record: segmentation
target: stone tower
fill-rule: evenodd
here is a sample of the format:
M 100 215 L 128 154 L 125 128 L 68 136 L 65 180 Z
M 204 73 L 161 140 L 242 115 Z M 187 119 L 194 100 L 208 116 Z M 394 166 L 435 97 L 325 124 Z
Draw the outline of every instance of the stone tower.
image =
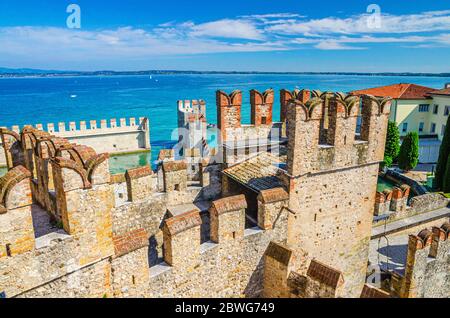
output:
M 290 217 L 289 224 L 288 246 L 296 253 L 297 271 L 305 275 L 312 260 L 321 262 L 341 272 L 344 278 L 342 297 L 357 297 L 362 289 L 365 281 L 370 237 L 379 164 L 383 159 L 384 149 L 390 105 L 390 99 L 379 100 L 371 96 L 362 96 L 362 120 L 361 135 L 356 135 L 356 127 L 360 109 L 360 101 L 358 97 L 335 93 L 329 101 L 329 124 L 326 134 L 325 142 L 321 142 L 324 100 L 316 97 L 306 100 L 291 99 L 287 108 L 287 119 L 289 130 L 287 173 L 285 179 L 286 186 L 289 190 L 289 207 L 295 214 Z
M 183 151 L 183 156 L 192 149 L 198 149 L 201 155 L 207 155 L 205 152 L 207 148 L 207 131 L 206 108 L 206 103 L 202 100 L 186 100 L 184 101 L 178 101 L 178 132 L 179 140 L 182 145 Z

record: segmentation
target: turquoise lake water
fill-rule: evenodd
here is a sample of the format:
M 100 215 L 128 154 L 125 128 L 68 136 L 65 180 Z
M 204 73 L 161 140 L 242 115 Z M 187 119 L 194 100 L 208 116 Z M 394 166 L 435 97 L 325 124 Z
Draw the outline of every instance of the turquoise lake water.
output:
M 160 149 L 174 143 L 171 136 L 177 125 L 177 99 L 202 99 L 206 100 L 208 122 L 216 123 L 215 91 L 221 89 L 230 92 L 236 89 L 244 90 L 242 115 L 243 123 L 250 123 L 249 89 L 257 89 L 262 91 L 268 88 L 275 89 L 277 102 L 279 89 L 304 88 L 346 92 L 352 90 L 404 82 L 409 82 L 441 89 L 446 82 L 450 82 L 450 78 L 434 77 L 419 77 L 324 75 L 285 75 L 273 74 L 241 75 L 237 74 L 229 75 L 164 75 L 142 76 L 43 78 L 0 78 L 0 126 L 56 123 L 63 121 L 97 120 L 126 117 L 149 117 L 151 125 L 152 161 L 156 158 Z M 116 158 L 114 164 L 120 171 L 120 166 L 130 166 L 148 161 L 148 156 L 140 155 Z M 279 119 L 279 101 L 274 104 L 274 120 Z M 77 95 L 76 99 L 70 96 Z

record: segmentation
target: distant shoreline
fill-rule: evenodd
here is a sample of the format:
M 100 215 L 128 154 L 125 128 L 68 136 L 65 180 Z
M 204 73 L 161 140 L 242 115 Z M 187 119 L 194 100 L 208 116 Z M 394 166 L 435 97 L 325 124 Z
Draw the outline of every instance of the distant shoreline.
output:
M 0 78 L 42 78 L 65 77 L 101 76 L 142 76 L 165 75 L 333 75 L 356 76 L 393 76 L 416 77 L 450 77 L 450 73 L 411 73 L 403 72 L 399 73 L 393 72 L 382 72 L 378 73 L 362 72 L 264 72 L 216 71 L 186 71 L 164 70 L 136 71 L 95 71 L 91 72 L 65 71 L 43 71 L 39 70 L 34 72 L 32 70 L 28 71 L 22 71 L 18 72 L 1 70 L 0 74 Z

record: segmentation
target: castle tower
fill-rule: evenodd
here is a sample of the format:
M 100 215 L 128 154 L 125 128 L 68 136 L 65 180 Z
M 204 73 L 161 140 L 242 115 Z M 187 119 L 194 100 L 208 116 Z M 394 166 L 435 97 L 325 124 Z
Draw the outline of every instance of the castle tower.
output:
M 286 186 L 289 190 L 289 207 L 296 215 L 290 215 L 288 244 L 294 251 L 299 261 L 298 272 L 304 276 L 313 258 L 343 273 L 343 297 L 357 297 L 364 286 L 366 270 L 379 164 L 383 160 L 384 146 L 390 109 L 390 100 L 379 100 L 370 96 L 363 96 L 363 120 L 361 140 L 355 138 L 357 118 L 359 111 L 359 100 L 338 93 L 333 96 L 329 104 L 329 124 L 326 143 L 320 142 L 323 119 L 323 100 L 315 97 L 304 103 L 298 100 L 291 100 L 288 106 L 287 117 L 289 132 Z
M 206 103 L 202 100 L 187 100 L 183 101 L 178 101 L 178 136 L 181 148 L 183 149 L 183 156 L 193 149 L 198 149 L 202 157 L 205 154 L 207 147 L 206 143 L 207 139 Z

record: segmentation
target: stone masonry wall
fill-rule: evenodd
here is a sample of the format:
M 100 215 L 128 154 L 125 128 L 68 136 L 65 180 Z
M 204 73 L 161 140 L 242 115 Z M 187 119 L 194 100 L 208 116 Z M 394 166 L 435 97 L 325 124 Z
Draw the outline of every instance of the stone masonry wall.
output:
M 450 294 L 450 287 L 449 283 L 450 277 L 450 259 L 449 255 L 450 247 L 450 223 L 446 222 L 440 226 L 424 229 L 416 235 L 410 235 L 408 245 L 408 250 L 404 275 L 394 275 L 394 281 L 393 288 L 397 296 L 408 298 L 447 298 Z

